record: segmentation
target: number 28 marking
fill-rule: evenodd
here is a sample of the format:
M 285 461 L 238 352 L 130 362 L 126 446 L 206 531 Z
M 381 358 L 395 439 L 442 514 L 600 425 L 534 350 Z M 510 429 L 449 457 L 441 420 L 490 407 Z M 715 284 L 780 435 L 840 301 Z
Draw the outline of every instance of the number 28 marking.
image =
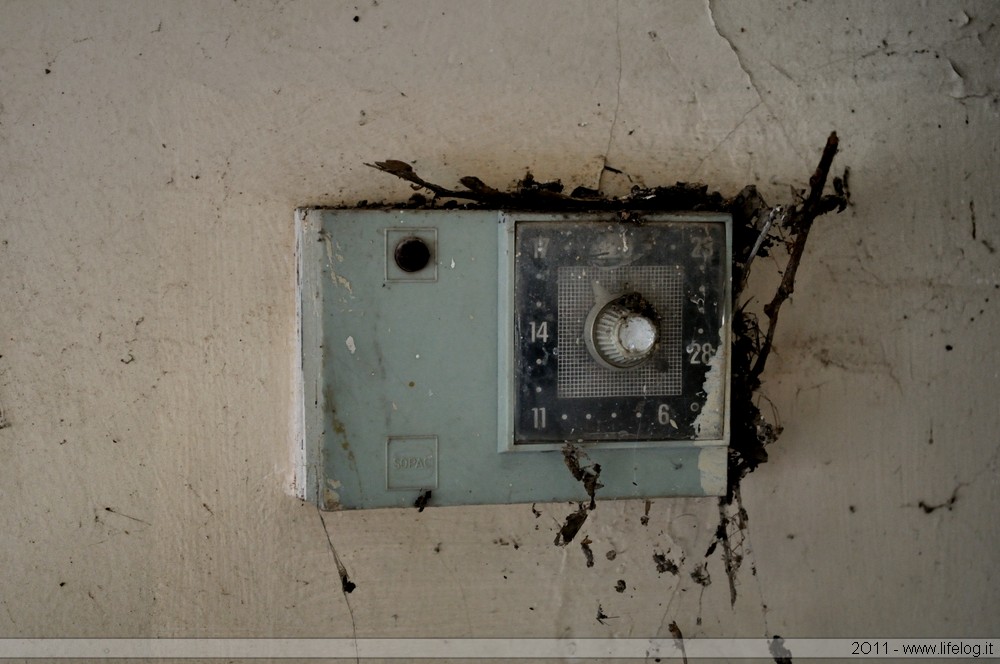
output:
M 690 356 L 690 363 L 694 365 L 701 364 L 708 365 L 714 355 L 716 350 L 712 344 L 708 343 L 691 342 L 687 347 L 686 351 Z

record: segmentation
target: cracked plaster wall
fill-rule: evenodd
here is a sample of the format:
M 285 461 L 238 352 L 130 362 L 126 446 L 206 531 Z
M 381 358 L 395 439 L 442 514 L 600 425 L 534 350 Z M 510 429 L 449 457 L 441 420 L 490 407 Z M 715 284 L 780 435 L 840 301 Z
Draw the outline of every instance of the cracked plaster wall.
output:
M 859 2 L 364 2 L 356 3 L 6 3 L 0 31 L 0 417 L 1 636 L 348 636 L 353 624 L 316 510 L 288 497 L 290 380 L 294 304 L 292 211 L 296 205 L 407 199 L 410 187 L 361 165 L 375 158 L 405 158 L 430 180 L 448 184 L 469 173 L 501 188 L 525 172 L 620 193 L 632 185 L 701 180 L 729 195 L 754 182 L 776 203 L 804 185 L 830 129 L 842 136 L 836 171 L 851 166 L 854 208 L 816 224 L 792 303 L 785 307 L 764 389 L 786 425 L 769 462 L 743 483 L 749 522 L 736 604 L 731 608 L 719 551 L 704 560 L 718 517 L 714 500 L 655 500 L 643 526 L 643 502 L 600 503 L 580 534 L 590 538 L 596 564 L 588 569 L 581 547 L 551 545 L 567 505 L 460 508 L 330 514 L 325 518 L 341 559 L 358 587 L 349 597 L 359 636 L 666 636 L 672 620 L 689 636 L 995 636 L 998 619 L 998 408 L 1000 271 L 998 210 L 1000 11 L 991 2 L 875 3 Z M 678 575 L 656 572 L 659 552 L 681 563 Z M 689 575 L 704 561 L 713 582 L 703 589 Z

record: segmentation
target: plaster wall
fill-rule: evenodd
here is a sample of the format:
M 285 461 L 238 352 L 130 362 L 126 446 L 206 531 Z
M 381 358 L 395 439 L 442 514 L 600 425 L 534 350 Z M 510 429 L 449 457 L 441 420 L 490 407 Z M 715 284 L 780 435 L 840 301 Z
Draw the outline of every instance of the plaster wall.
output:
M 0 636 L 667 636 L 671 620 L 692 636 L 996 637 L 1000 632 L 998 484 L 1000 249 L 1000 9 L 992 2 L 488 2 L 363 0 L 358 2 L 4 2 L 0 24 L 0 527 Z M 703 558 L 719 518 L 714 499 L 656 500 L 642 526 L 643 501 L 602 502 L 584 526 L 597 558 L 589 569 L 579 547 L 551 544 L 568 505 L 510 506 L 327 514 L 331 539 L 357 588 L 345 601 L 318 512 L 289 496 L 294 316 L 293 209 L 301 205 L 407 200 L 410 186 L 362 165 L 376 159 L 406 159 L 431 181 L 450 184 L 470 174 L 502 189 L 525 173 L 620 194 L 632 186 L 700 180 L 728 195 L 753 182 L 776 204 L 804 186 L 831 129 L 842 138 L 835 171 L 850 166 L 853 208 L 818 221 L 781 324 L 763 388 L 786 427 L 766 464 L 743 483 L 749 521 L 734 605 L 719 553 Z M 686 559 L 678 575 L 657 573 L 652 556 L 668 550 Z M 702 589 L 689 573 L 705 561 L 713 582 Z

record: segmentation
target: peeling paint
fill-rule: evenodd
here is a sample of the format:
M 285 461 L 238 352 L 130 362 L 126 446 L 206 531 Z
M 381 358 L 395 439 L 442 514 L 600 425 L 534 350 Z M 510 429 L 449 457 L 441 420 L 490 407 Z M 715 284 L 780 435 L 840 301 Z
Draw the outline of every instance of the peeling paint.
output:
M 324 509 L 329 511 L 338 510 L 340 507 L 340 498 L 339 493 L 329 488 L 324 488 L 323 497 Z
M 320 236 L 324 243 L 330 275 L 332 281 L 346 290 L 349 294 L 353 295 L 353 291 L 352 286 L 349 280 L 335 272 L 332 267 L 336 259 L 331 236 L 324 230 L 320 230 Z
M 707 495 L 719 495 L 725 493 L 727 483 L 728 461 L 728 448 L 721 446 L 711 446 L 700 449 L 698 459 L 698 466 L 702 491 Z
M 964 78 L 958 70 L 953 62 L 948 61 L 948 77 L 949 95 L 956 99 L 963 99 L 967 97 Z
M 345 341 L 345 343 L 349 351 L 353 355 L 356 351 L 356 345 L 353 336 L 348 336 Z
M 332 280 L 338 285 L 342 287 L 348 291 L 348 293 L 353 295 L 353 291 L 352 286 L 349 280 L 342 276 L 338 274 L 331 269 L 330 272 Z
M 721 424 L 723 419 L 721 415 L 724 405 L 725 386 L 724 375 L 725 354 L 718 348 L 709 362 L 702 389 L 706 396 L 704 403 L 693 425 L 695 433 L 701 438 L 710 438 L 719 439 L 722 435 Z M 725 329 L 721 328 L 719 332 L 719 339 L 726 339 Z

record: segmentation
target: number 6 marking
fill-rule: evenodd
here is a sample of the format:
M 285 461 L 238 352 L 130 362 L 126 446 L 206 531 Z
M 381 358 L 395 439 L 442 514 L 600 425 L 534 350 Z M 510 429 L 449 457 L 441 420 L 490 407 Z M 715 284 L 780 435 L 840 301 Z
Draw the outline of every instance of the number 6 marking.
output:
M 657 416 L 658 422 L 662 425 L 669 424 L 675 428 L 677 428 L 677 424 L 670 416 L 669 404 L 664 403 L 659 405 L 657 412 Z

